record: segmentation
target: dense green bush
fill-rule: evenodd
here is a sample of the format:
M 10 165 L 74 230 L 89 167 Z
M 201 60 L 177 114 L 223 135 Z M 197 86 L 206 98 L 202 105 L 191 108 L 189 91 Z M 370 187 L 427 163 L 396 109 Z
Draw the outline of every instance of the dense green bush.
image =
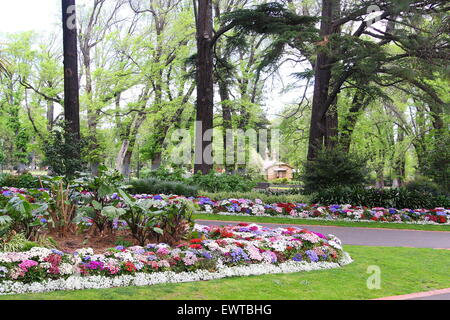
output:
M 86 163 L 80 155 L 80 150 L 83 150 L 88 144 L 87 140 L 83 139 L 77 139 L 76 135 L 72 133 L 66 132 L 64 124 L 60 124 L 50 133 L 49 137 L 44 145 L 44 152 L 46 157 L 44 163 L 50 167 L 54 175 L 60 176 L 64 176 L 71 179 L 77 176 L 77 172 L 82 172 L 86 167 Z
M 253 200 L 260 199 L 263 203 L 267 204 L 278 203 L 310 203 L 310 196 L 300 194 L 292 195 L 273 195 L 265 193 L 259 192 L 221 192 L 213 193 L 201 191 L 199 194 L 199 196 L 207 197 L 215 201 L 227 199 L 246 199 Z
M 444 193 L 442 189 L 438 184 L 427 179 L 422 177 L 418 177 L 414 180 L 410 181 L 405 184 L 405 188 L 409 191 L 416 191 L 421 192 L 430 193 L 434 195 L 444 195 Z
M 181 168 L 174 169 L 173 171 L 160 167 L 162 168 L 160 168 L 156 170 L 143 170 L 142 175 L 143 178 L 151 178 L 159 180 L 168 181 L 177 181 L 182 182 L 186 180 L 186 178 L 184 178 L 185 170 Z
M 210 192 L 236 191 L 239 192 L 249 192 L 256 186 L 256 182 L 252 180 L 248 177 L 239 175 L 223 174 L 217 174 L 213 172 L 208 173 L 210 174 L 204 175 L 197 173 L 192 177 L 187 180 L 197 186 L 202 190 Z
M 146 179 L 132 180 L 130 183 L 131 187 L 127 191 L 133 194 L 170 194 L 183 195 L 188 197 L 192 196 L 196 196 L 198 192 L 198 188 L 195 186 L 187 185 L 186 183 L 173 181 L 164 181 L 153 178 L 148 178 Z
M 321 190 L 313 195 L 311 199 L 313 203 L 318 203 L 323 205 L 344 204 L 348 204 L 360 206 L 375 207 L 396 208 L 401 209 L 405 208 L 414 209 L 433 209 L 437 207 L 450 207 L 450 197 L 443 195 L 437 195 L 424 191 L 409 190 L 405 188 L 395 189 L 367 189 L 359 187 L 332 187 L 330 188 Z
M 368 171 L 366 165 L 366 161 L 362 158 L 356 155 L 344 152 L 338 148 L 331 150 L 321 150 L 318 154 L 317 158 L 313 161 L 308 161 L 305 165 L 304 172 L 301 176 L 304 183 L 304 191 L 307 193 L 311 193 L 334 186 L 360 186 L 364 185 Z
M 25 188 L 39 188 L 40 186 L 39 179 L 28 173 L 27 174 L 17 175 L 13 175 L 9 174 L 3 175 L 0 178 L 0 187 L 4 187 Z
M 429 150 L 423 155 L 423 158 L 419 167 L 419 171 L 431 179 L 440 186 L 441 190 L 445 192 L 448 196 L 450 192 L 450 131 L 443 128 L 439 135 L 436 131 L 436 139 L 432 140 Z
M 184 183 L 184 185 L 195 186 L 199 189 L 211 192 L 232 191 L 247 192 L 252 190 L 256 186 L 257 182 L 250 175 L 224 174 L 219 174 L 212 171 L 211 173 L 205 175 L 198 173 L 188 178 L 184 178 L 185 172 L 183 169 L 174 169 L 173 171 L 163 168 L 157 170 L 145 172 L 143 176 L 148 179 L 154 179 L 148 181 L 167 181 Z M 175 184 L 173 184 L 178 188 L 182 188 Z M 170 184 L 166 185 L 170 188 Z

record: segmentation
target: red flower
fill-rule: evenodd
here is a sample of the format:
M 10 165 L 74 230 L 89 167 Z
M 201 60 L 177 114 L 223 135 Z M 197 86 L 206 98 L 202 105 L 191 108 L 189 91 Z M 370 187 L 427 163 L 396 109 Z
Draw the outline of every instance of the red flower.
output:
M 128 260 L 125 264 L 125 267 L 126 271 L 132 272 L 136 272 L 137 270 L 137 269 L 133 263 L 129 261 Z
M 193 243 L 201 243 L 202 241 L 202 239 L 191 239 L 190 242 Z
M 249 225 L 248 223 L 239 223 L 238 226 L 242 226 L 245 227 Z
M 202 249 L 202 245 L 200 244 L 193 244 L 189 246 L 190 248 L 197 249 Z

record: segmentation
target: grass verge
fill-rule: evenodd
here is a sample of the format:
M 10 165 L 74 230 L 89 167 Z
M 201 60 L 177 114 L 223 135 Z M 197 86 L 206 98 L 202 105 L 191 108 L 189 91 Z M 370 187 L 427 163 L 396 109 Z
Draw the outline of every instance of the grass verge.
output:
M 355 246 L 345 246 L 345 250 L 349 252 L 355 261 L 351 264 L 339 269 L 283 274 L 231 278 L 211 281 L 174 284 L 163 284 L 144 287 L 130 287 L 94 290 L 72 291 L 64 291 L 42 294 L 36 294 L 5 296 L 0 296 L 0 300 L 175 300 L 179 299 L 188 300 L 198 300 L 217 299 L 221 300 L 240 299 L 250 300 L 295 299 L 309 300 L 316 299 L 329 299 L 338 300 L 342 299 L 355 300 L 368 299 L 426 291 L 450 287 L 450 278 L 448 272 L 450 265 L 450 251 L 431 249 L 377 247 Z M 381 271 L 381 288 L 374 290 L 367 289 L 367 281 L 370 275 L 368 271 L 368 266 L 378 266 Z
M 363 222 L 335 221 L 303 219 L 296 219 L 280 217 L 233 216 L 228 216 L 205 214 L 195 214 L 193 219 L 200 220 L 208 220 L 231 221 L 262 223 L 285 224 L 314 225 L 348 227 L 380 228 L 393 229 L 419 230 L 430 231 L 450 231 L 450 225 L 430 225 L 408 224 L 393 223 Z

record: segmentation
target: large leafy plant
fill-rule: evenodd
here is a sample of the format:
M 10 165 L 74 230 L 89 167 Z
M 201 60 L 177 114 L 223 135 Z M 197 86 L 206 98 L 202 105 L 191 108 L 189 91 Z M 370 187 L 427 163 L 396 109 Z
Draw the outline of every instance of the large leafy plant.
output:
M 36 240 L 39 235 L 39 231 L 46 225 L 48 213 L 48 205 L 45 203 L 30 203 L 25 196 L 18 194 L 8 202 L 4 210 L 11 220 L 11 228 L 15 231 L 24 233 L 25 237 L 30 240 Z
M 48 193 L 43 194 L 47 196 L 45 200 L 48 205 L 48 211 L 51 218 L 50 229 L 57 232 L 62 236 L 66 235 L 69 232 L 75 232 L 77 228 L 75 223 L 77 204 L 76 197 L 78 193 L 71 187 L 70 183 L 66 182 L 64 177 L 44 177 L 42 184 L 48 188 Z
M 163 213 L 155 204 L 154 200 L 145 199 L 137 200 L 135 199 L 123 190 L 119 190 L 119 193 L 125 206 L 122 208 L 109 207 L 107 210 L 109 211 L 109 215 L 113 215 L 124 220 L 130 230 L 133 237 L 138 241 L 141 246 L 145 245 L 145 242 L 153 238 L 158 238 L 158 236 L 163 234 L 163 230 L 159 226 L 159 216 Z
M 186 199 L 177 199 L 173 200 L 167 204 L 158 202 L 158 200 L 144 199 L 137 200 L 121 189 L 119 192 L 125 206 L 122 208 L 110 208 L 111 212 L 115 214 L 126 222 L 134 238 L 138 241 L 141 246 L 144 246 L 147 241 L 152 240 L 159 242 L 164 242 L 173 245 L 188 237 L 193 226 L 192 217 L 196 206 L 190 201 Z
M 84 175 L 75 181 L 77 187 L 80 192 L 80 205 L 78 209 L 78 217 L 89 217 L 102 236 L 106 230 L 113 231 L 113 220 L 118 213 L 111 208 L 115 208 L 120 204 L 120 199 L 116 196 L 122 188 L 123 176 L 117 171 L 109 170 L 104 166 L 100 166 L 98 176 Z

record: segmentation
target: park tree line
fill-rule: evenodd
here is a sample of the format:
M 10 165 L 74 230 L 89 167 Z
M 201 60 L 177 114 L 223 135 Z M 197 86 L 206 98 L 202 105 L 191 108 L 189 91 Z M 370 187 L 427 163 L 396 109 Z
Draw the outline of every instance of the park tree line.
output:
M 322 149 L 366 155 L 381 187 L 387 175 L 401 185 L 412 167 L 423 175 L 447 165 L 449 95 L 448 91 L 449 33 L 448 2 L 440 0 L 411 0 L 377 1 L 378 11 L 368 17 L 373 1 L 331 0 L 287 1 L 205 0 L 94 1 L 84 6 L 78 5 L 76 13 L 77 29 L 69 28 L 67 22 L 73 15 L 74 0 L 62 0 L 62 29 L 45 36 L 30 32 L 5 36 L 1 51 L 0 125 L 3 162 L 21 170 L 34 161 L 50 160 L 65 149 L 59 147 L 70 144 L 66 151 L 73 170 L 81 163 L 87 163 L 89 171 L 95 174 L 103 162 L 129 176 L 133 162 L 148 163 L 152 170 L 169 164 L 168 155 L 174 144 L 168 138 L 173 130 L 183 128 L 202 134 L 212 128 L 219 130 L 225 143 L 227 129 L 278 128 L 282 131 L 283 160 L 299 167 L 307 161 L 314 161 Z M 298 97 L 294 103 L 287 105 L 269 120 L 266 103 L 270 96 L 273 83 L 281 83 Z M 207 173 L 214 169 L 213 164 L 199 161 L 211 142 L 196 138 L 192 169 Z M 286 73 L 285 65 L 292 66 L 295 72 Z M 227 166 L 226 171 L 234 172 L 237 166 Z M 202 128 L 195 128 L 196 121 L 202 123 Z

